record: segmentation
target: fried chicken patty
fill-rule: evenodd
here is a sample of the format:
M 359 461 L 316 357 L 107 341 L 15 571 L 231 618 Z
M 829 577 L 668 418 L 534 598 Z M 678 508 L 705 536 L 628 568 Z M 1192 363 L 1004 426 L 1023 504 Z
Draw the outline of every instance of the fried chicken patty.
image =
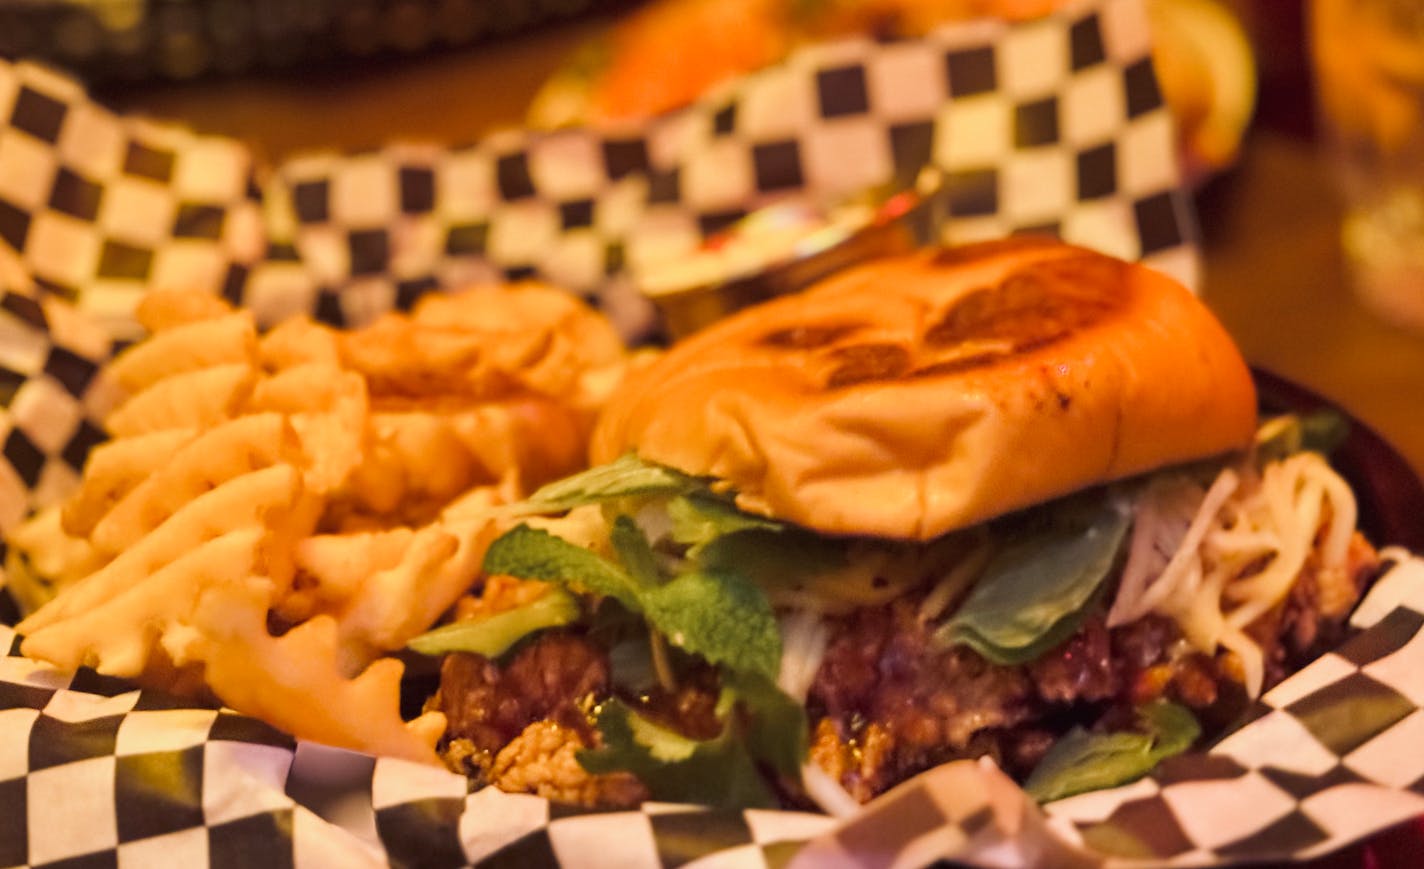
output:
M 1068 640 L 1026 665 L 999 665 L 965 646 L 942 646 L 918 614 L 923 592 L 914 592 L 886 604 L 828 618 L 830 638 L 806 702 L 811 731 L 810 757 L 862 803 L 923 770 L 957 758 L 988 756 L 1015 777 L 1024 778 L 1069 727 L 1120 727 L 1131 723 L 1134 708 L 1161 697 L 1190 707 L 1209 733 L 1226 725 L 1247 702 L 1230 652 L 1209 655 L 1189 649 L 1173 620 L 1153 614 L 1110 630 L 1101 611 L 1092 613 Z M 443 662 L 440 688 L 429 706 L 445 713 L 449 722 L 442 748 L 450 767 L 496 784 L 587 805 L 633 805 L 646 793 L 626 777 L 592 776 L 570 766 L 574 750 L 598 744 L 591 716 L 596 704 L 613 695 L 608 649 L 583 632 L 560 629 L 542 632 L 498 662 L 474 654 L 452 653 Z M 1268 688 L 1327 645 L 1339 640 L 1349 610 L 1380 565 L 1378 555 L 1358 533 L 1351 543 L 1348 569 L 1341 576 L 1321 572 L 1311 558 L 1287 598 L 1250 627 L 1266 652 Z M 694 739 L 708 739 L 719 730 L 714 711 L 719 687 L 710 667 L 687 672 L 675 690 L 656 688 L 626 700 L 657 721 Z M 783 796 L 790 805 L 807 805 L 795 787 L 783 782 Z M 543 768 L 555 756 L 562 765 L 555 773 Z

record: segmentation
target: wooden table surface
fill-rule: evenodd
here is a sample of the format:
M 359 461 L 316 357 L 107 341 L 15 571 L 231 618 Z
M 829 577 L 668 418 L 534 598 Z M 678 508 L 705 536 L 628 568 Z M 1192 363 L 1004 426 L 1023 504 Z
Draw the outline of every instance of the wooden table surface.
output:
M 1336 233 L 1339 215 L 1326 172 L 1308 138 L 1264 123 L 1250 134 L 1239 166 L 1207 186 L 1200 198 L 1205 257 L 1205 296 L 1253 362 L 1334 399 L 1383 435 L 1424 475 L 1424 336 L 1399 331 L 1374 318 L 1355 301 L 1344 282 Z M 466 51 L 295 76 L 165 85 L 100 93 L 115 108 L 183 120 L 201 130 L 241 137 L 269 161 L 311 149 L 372 147 L 394 140 L 468 142 L 495 127 L 517 124 L 533 92 L 559 61 L 605 22 L 597 17 Z

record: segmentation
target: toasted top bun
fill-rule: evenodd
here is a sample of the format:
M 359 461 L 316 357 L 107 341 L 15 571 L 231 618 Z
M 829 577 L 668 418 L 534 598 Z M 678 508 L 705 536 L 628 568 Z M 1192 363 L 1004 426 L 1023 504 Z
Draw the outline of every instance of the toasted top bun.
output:
M 742 508 L 825 532 L 923 540 L 1098 483 L 1244 446 L 1252 440 L 1257 414 L 1253 381 L 1239 352 L 1215 317 L 1185 287 L 1151 269 L 1045 239 L 1019 238 L 868 262 L 799 293 L 745 310 L 696 334 L 635 375 L 611 399 L 597 425 L 591 446 L 594 462 L 608 461 L 631 449 L 647 460 L 730 483 Z

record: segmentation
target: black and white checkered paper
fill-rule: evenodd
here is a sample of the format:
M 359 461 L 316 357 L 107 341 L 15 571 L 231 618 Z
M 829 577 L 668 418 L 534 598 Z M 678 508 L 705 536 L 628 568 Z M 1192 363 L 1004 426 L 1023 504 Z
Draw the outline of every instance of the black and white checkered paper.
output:
M 69 79 L 37 66 L 0 64 L 0 529 L 65 496 L 102 431 L 95 423 L 105 400 L 94 374 L 115 346 L 139 337 L 130 312 L 141 293 L 156 286 L 212 293 L 254 310 L 265 325 L 299 312 L 345 326 L 409 305 L 422 293 L 492 279 L 539 277 L 571 289 L 606 311 L 632 343 L 657 336 L 655 312 L 633 288 L 638 271 L 683 255 L 746 213 L 792 196 L 823 202 L 910 179 L 928 165 L 945 176 L 942 237 L 954 242 L 1042 230 L 1195 280 L 1194 224 L 1175 169 L 1172 128 L 1151 71 L 1147 23 L 1140 0 L 1102 0 L 1029 25 L 977 22 L 901 43 L 853 41 L 814 47 L 645 126 L 494 135 L 466 147 L 398 145 L 359 155 L 316 155 L 267 169 L 238 143 L 105 111 Z M 160 866 L 263 867 L 514 865 L 651 866 L 915 865 L 945 856 L 986 865 L 1184 864 L 1316 853 L 1420 813 L 1424 689 L 1414 674 L 1424 665 L 1424 563 L 1406 557 L 1362 611 L 1359 634 L 1265 698 L 1254 720 L 1210 752 L 1179 759 L 1131 787 L 1074 798 L 1040 811 L 991 766 L 939 768 L 846 820 L 801 813 L 648 805 L 634 811 L 583 813 L 527 796 L 479 790 L 447 771 L 295 741 L 250 718 L 154 693 L 86 670 L 68 675 L 19 657 L 17 637 L 0 627 L 0 867 Z M 0 624 L 19 619 L 0 581 Z

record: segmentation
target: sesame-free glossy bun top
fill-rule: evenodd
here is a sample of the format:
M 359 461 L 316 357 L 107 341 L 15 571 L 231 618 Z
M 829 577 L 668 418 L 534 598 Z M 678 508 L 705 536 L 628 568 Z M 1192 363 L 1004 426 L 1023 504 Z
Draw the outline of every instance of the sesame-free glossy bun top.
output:
M 593 438 L 592 459 L 602 463 L 630 450 L 651 461 L 724 481 L 736 490 L 740 507 L 824 532 L 923 540 L 1088 486 L 1246 446 L 1256 427 L 1256 400 L 1249 369 L 1223 327 L 1199 300 L 1174 280 L 1146 267 L 1046 239 L 1018 238 L 867 262 L 802 292 L 742 311 L 688 338 L 630 378 L 604 409 Z

